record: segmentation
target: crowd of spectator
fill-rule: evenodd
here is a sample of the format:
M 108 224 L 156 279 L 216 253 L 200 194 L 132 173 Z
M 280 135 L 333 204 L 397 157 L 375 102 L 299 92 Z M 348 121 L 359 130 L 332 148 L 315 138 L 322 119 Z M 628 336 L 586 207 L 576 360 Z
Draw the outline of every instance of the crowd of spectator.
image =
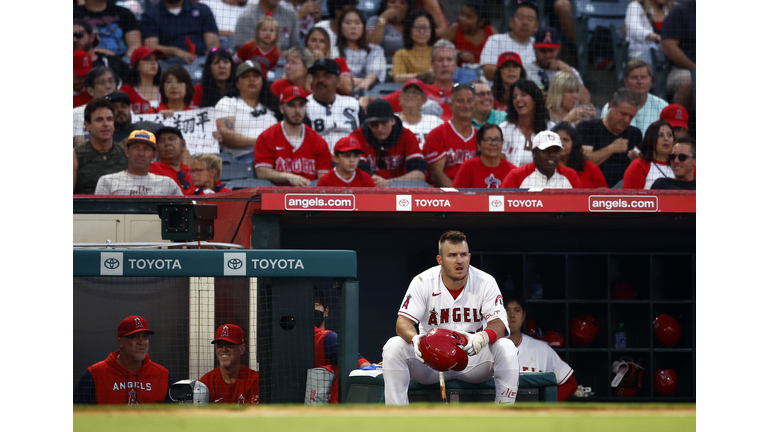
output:
M 623 67 L 620 86 L 599 111 L 592 103 L 593 95 L 577 68 L 561 59 L 561 47 L 573 42 L 572 21 L 564 11 L 565 0 L 551 2 L 548 21 L 536 2 L 517 0 L 504 29 L 492 27 L 487 0 L 467 0 L 456 22 L 448 22 L 438 0 L 381 0 L 368 17 L 354 0 L 156 0 L 133 2 L 106 0 L 75 0 L 73 16 L 73 190 L 74 194 L 185 195 L 228 191 L 220 179 L 230 161 L 250 163 L 257 177 L 281 185 L 388 186 L 392 180 L 411 181 L 413 186 L 476 188 L 524 187 L 649 189 L 659 187 L 695 188 L 695 109 L 694 99 L 695 41 L 695 0 L 640 0 L 629 2 L 624 25 L 630 59 Z M 186 111 L 209 110 L 214 130 L 207 134 L 207 152 L 192 144 L 178 120 Z M 654 64 L 665 60 L 672 65 L 664 89 L 654 89 Z M 169 177 L 171 184 L 154 177 Z

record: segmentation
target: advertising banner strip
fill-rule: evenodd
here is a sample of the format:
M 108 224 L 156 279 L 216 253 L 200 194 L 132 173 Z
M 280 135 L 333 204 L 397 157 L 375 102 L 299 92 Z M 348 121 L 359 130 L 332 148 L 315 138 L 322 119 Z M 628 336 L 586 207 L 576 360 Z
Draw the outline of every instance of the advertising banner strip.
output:
M 356 252 L 352 251 L 326 250 L 240 250 L 236 251 L 220 250 L 155 250 L 104 249 L 100 250 L 73 250 L 73 276 L 134 276 L 191 277 L 195 276 L 210 277 L 233 276 L 258 277 L 356 277 Z
M 647 213 L 651 212 L 672 213 L 696 213 L 696 197 L 692 195 L 681 196 L 671 195 L 619 195 L 559 194 L 555 195 L 518 193 L 514 194 L 477 195 L 473 194 L 411 194 L 413 195 L 370 193 L 341 194 L 305 193 L 298 194 L 284 193 L 269 193 L 261 195 L 261 209 L 268 211 L 353 211 L 376 212 L 470 212 L 553 213 L 628 212 Z

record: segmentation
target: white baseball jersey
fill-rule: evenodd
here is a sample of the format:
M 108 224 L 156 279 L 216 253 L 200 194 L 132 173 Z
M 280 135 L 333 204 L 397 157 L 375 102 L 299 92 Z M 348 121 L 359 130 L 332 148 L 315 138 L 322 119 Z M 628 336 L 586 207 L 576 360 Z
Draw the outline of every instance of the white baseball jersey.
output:
M 398 314 L 406 317 L 419 324 L 419 334 L 424 334 L 432 328 L 440 328 L 475 333 L 487 328 L 487 322 L 497 318 L 504 322 L 506 335 L 497 335 L 500 339 L 510 334 L 503 300 L 495 279 L 490 275 L 469 265 L 468 281 L 459 295 L 455 300 L 441 279 L 441 266 L 437 265 L 416 276 L 410 284 Z
M 321 135 L 329 145 L 329 151 L 333 156 L 335 143 L 340 139 L 349 135 L 360 126 L 360 114 L 361 108 L 357 100 L 353 97 L 341 95 L 336 95 L 334 102 L 329 105 L 323 104 L 314 99 L 314 95 L 310 95 L 307 99 L 307 116 L 314 131 Z
M 520 365 L 520 370 L 524 372 L 554 372 L 556 376 L 558 386 L 566 382 L 573 375 L 573 369 L 565 362 L 561 359 L 558 355 L 547 343 L 522 334 L 522 339 L 519 345 L 517 345 Z
M 427 135 L 434 129 L 445 122 L 439 117 L 432 115 L 426 115 L 422 114 L 421 119 L 418 123 L 412 124 L 408 123 L 403 120 L 403 126 L 415 134 L 419 143 L 419 147 L 423 150 L 424 145 Z M 396 113 L 396 115 L 402 119 L 401 113 Z

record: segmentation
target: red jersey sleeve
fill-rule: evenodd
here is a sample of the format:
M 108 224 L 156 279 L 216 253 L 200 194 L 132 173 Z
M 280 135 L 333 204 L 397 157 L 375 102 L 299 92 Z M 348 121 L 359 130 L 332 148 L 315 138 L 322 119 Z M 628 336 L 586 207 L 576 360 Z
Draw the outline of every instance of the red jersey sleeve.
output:
M 446 148 L 447 142 L 443 133 L 444 129 L 442 125 L 429 132 L 429 133 L 426 137 L 423 149 L 424 158 L 429 165 L 445 157 L 447 152 Z
M 344 58 L 335 58 L 334 61 L 339 65 L 340 69 L 341 75 L 351 75 L 351 72 Z
M 250 41 L 242 45 L 242 46 L 237 52 L 233 58 L 235 64 L 239 64 L 251 58 L 254 52 L 256 46 L 254 41 Z
M 305 125 L 306 130 L 305 133 L 314 133 L 314 142 L 316 166 L 316 171 L 321 171 L 330 172 L 332 169 L 332 159 L 327 142 L 319 134 L 315 133 L 310 127 Z
M 589 161 L 586 161 L 585 166 L 585 171 L 588 173 L 590 181 L 595 188 L 603 187 L 607 188 L 608 186 L 604 176 L 602 172 L 597 165 Z
M 509 172 L 502 182 L 501 188 L 519 188 L 522 180 L 517 174 L 519 168 L 513 170 Z
M 255 167 L 263 166 L 274 167 L 276 156 L 274 149 L 268 143 L 275 141 L 271 139 L 271 134 L 266 131 L 258 137 L 254 146 L 254 161 Z
M 649 170 L 649 164 L 643 159 L 638 158 L 633 160 L 625 171 L 624 175 L 622 189 L 643 189 L 645 186 L 646 177 Z

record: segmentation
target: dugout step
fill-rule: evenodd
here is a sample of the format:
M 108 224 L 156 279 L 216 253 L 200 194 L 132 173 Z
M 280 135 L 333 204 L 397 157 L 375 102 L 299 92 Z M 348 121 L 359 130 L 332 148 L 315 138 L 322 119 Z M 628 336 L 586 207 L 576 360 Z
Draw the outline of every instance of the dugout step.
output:
M 521 372 L 517 400 L 519 402 L 557 402 L 557 391 L 556 378 L 554 372 Z M 385 403 L 383 374 L 379 371 L 353 371 L 350 375 L 351 387 L 346 403 Z M 487 381 L 482 383 L 470 383 L 458 380 L 446 380 L 446 391 L 450 402 L 494 402 L 495 388 L 493 378 Z M 408 393 L 410 402 L 441 402 L 439 384 L 421 384 L 411 380 Z

